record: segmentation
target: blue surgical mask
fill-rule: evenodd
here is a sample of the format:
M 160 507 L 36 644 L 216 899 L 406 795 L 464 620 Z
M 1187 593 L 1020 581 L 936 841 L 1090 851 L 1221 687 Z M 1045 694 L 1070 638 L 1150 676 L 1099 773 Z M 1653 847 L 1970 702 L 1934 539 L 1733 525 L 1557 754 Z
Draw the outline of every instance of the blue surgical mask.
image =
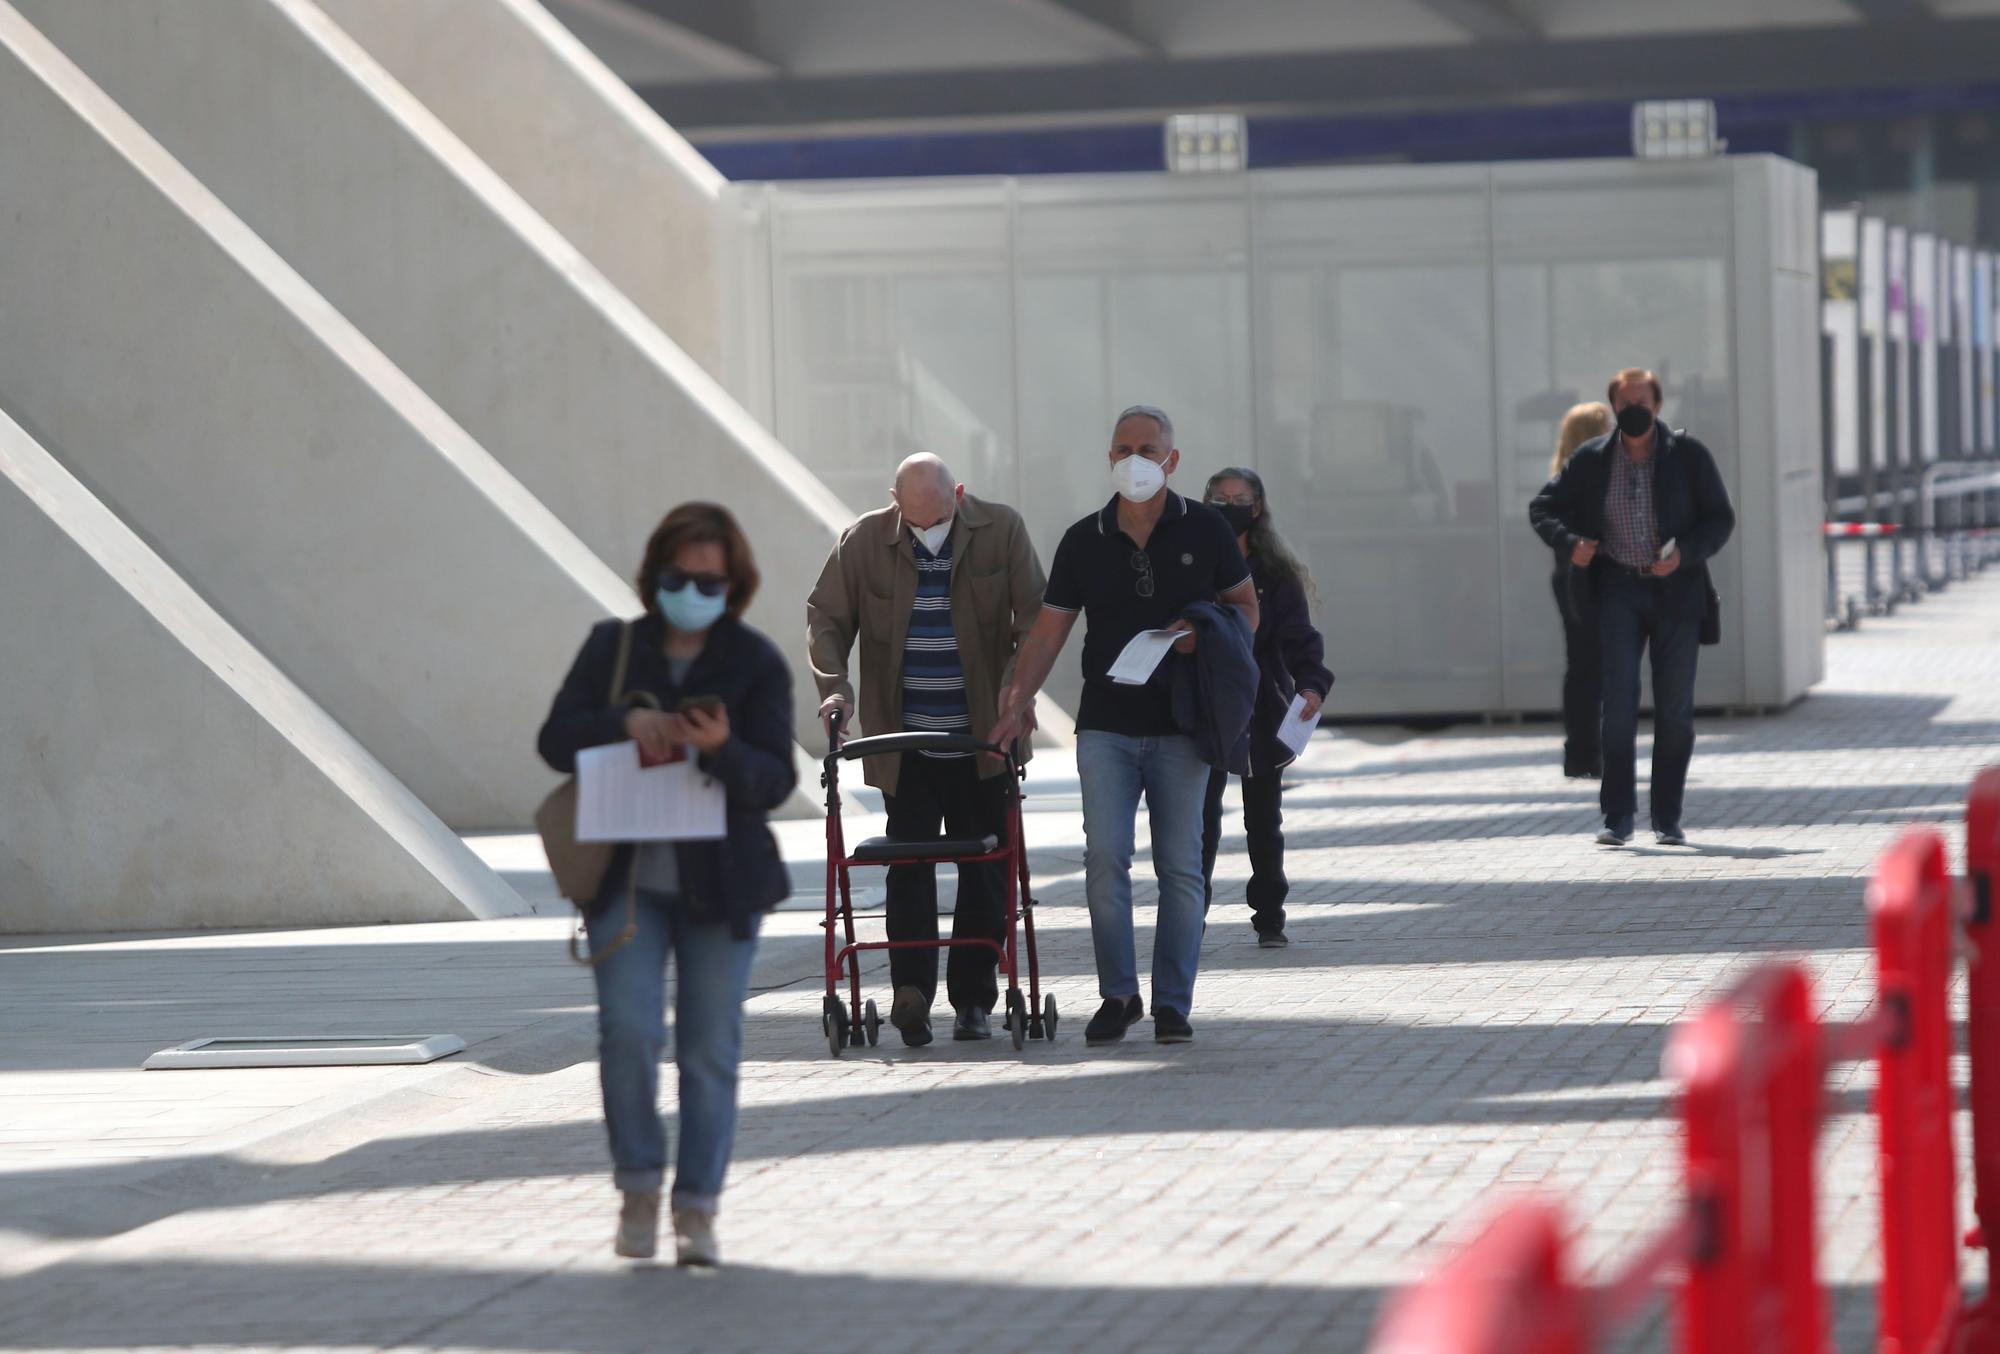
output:
M 672 628 L 685 632 L 704 632 L 724 615 L 728 604 L 727 593 L 714 596 L 705 595 L 692 580 L 677 589 L 659 588 L 655 595 L 662 615 Z

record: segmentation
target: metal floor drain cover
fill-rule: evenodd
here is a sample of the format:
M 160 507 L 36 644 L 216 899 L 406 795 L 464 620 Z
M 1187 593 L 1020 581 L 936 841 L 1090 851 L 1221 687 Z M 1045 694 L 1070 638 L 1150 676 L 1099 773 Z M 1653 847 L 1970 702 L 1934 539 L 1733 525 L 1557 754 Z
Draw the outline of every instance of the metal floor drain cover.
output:
M 451 1033 L 428 1036 L 375 1036 L 219 1037 L 198 1039 L 155 1053 L 143 1062 L 142 1069 L 405 1065 L 427 1063 L 465 1049 L 464 1039 Z

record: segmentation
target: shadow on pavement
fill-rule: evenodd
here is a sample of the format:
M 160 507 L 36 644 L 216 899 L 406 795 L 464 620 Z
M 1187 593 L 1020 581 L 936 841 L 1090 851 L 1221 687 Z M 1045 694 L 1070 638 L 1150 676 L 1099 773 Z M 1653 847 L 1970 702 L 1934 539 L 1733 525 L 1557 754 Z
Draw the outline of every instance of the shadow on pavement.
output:
M 1155 1134 L 1233 1134 L 1653 1120 L 1670 1116 L 1669 1089 L 1657 1079 L 1670 1025 L 1618 1023 L 1469 1026 L 1196 1018 L 1198 1043 L 1178 1048 L 1154 1045 L 1144 1024 L 1121 1046 L 1087 1050 L 1074 1022 L 1050 1045 L 1031 1041 L 1024 1056 L 999 1042 L 851 1050 L 838 1064 L 827 1055 L 812 1014 L 760 1012 L 749 1020 L 747 1064 L 821 1061 L 816 1091 L 846 1078 L 868 1089 L 776 1102 L 753 1100 L 741 1108 L 734 1160 L 778 1162 L 944 1143 L 990 1146 Z M 34 1192 L 0 1198 L 0 1227 L 55 1240 L 109 1236 L 186 1211 L 333 1195 L 432 1188 L 447 1184 L 608 1175 L 603 1125 L 593 1119 L 377 1138 L 317 1161 L 288 1167 L 224 1156 L 192 1157 L 135 1185 L 114 1167 L 82 1166 L 48 1173 Z M 926 1071 L 1017 1060 L 1051 1070 L 1047 1079 L 939 1080 Z M 1830 1095 L 1828 1114 L 1865 1112 L 1865 1091 Z M 883 1090 L 883 1069 L 907 1071 L 907 1085 Z M 597 1101 L 583 1080 L 577 1094 L 593 1110 Z M 1253 1141 L 1213 1149 L 1257 1153 Z
M 1008 1280 L 1002 1254 L 990 1279 L 909 1278 L 866 1251 L 874 1266 L 807 1273 L 746 1263 L 698 1273 L 653 1264 L 620 1268 L 474 1268 L 441 1257 L 435 1264 L 194 1261 L 66 1265 L 44 1273 L 34 1292 L 18 1295 L 0 1318 L 0 1348 L 55 1350 L 159 1345 L 253 1348 L 432 1346 L 542 1354 L 637 1354 L 660 1350 L 844 1353 L 909 1348 L 912 1332 L 973 1332 L 1004 1349 L 1138 1348 L 1153 1354 L 1214 1354 L 1226 1350 L 1361 1351 L 1391 1290 L 1326 1276 L 1323 1282 L 1146 1285 L 1141 1273 L 1129 1284 L 1048 1284 Z M 1830 1285 L 1830 1325 L 1836 1347 L 1860 1348 L 1871 1336 L 1878 1295 L 1873 1284 Z M 1657 1299 L 1607 1346 L 1621 1352 L 1663 1348 L 1672 1317 Z M 1466 1234 L 1477 1222 L 1469 1216 L 1454 1232 Z

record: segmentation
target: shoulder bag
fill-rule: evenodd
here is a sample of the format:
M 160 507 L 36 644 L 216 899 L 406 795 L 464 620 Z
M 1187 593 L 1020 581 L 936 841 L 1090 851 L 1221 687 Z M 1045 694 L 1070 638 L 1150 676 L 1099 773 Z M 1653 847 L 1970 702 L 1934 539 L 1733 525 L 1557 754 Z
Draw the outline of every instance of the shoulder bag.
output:
M 579 800 L 578 777 L 571 775 L 546 797 L 535 813 L 535 822 L 559 894 L 572 902 L 578 910 L 577 929 L 568 939 L 571 959 L 586 966 L 596 966 L 636 935 L 636 889 L 638 850 L 631 850 L 627 886 L 627 917 L 619 934 L 608 946 L 585 957 L 580 942 L 584 929 L 583 915 L 600 896 L 619 844 L 608 842 L 579 842 L 576 835 Z M 624 690 L 631 649 L 632 625 L 621 625 L 617 656 L 607 697 L 608 708 L 628 703 Z

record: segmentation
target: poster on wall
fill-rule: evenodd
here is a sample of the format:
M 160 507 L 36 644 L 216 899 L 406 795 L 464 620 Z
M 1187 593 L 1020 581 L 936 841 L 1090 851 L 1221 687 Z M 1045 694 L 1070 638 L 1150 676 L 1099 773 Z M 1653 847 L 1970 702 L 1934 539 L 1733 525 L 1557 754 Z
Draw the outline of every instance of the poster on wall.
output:
M 1910 240 L 1908 330 L 1912 347 L 1912 377 L 1916 402 L 1918 452 L 1923 463 L 1938 459 L 1939 447 L 1941 390 L 1938 367 L 1938 320 L 1940 312 L 1939 241 L 1931 234 L 1914 234 Z
M 1982 251 L 1975 258 L 1973 278 L 1972 330 L 1975 353 L 1979 449 L 1987 454 L 1996 450 L 1996 398 L 2000 396 L 2000 389 L 1996 389 L 1995 348 L 1996 323 L 1995 258 L 1991 253 Z
M 1960 454 L 1970 453 L 1977 446 L 1977 383 L 1972 324 L 1973 252 L 1967 247 L 1954 245 L 1951 249 L 1951 312 L 1953 316 L 1952 338 L 1955 347 L 1952 358 L 1955 368 L 1954 388 L 1957 395 L 1957 412 L 1955 425 L 1958 430 L 1955 451 Z
M 1878 218 L 1864 217 L 1861 223 L 1859 256 L 1857 261 L 1860 295 L 1860 327 L 1862 336 L 1869 341 L 1863 371 L 1865 403 L 1870 412 L 1864 454 L 1866 467 L 1882 468 L 1887 462 L 1889 449 L 1886 392 L 1889 367 L 1887 356 L 1888 320 L 1888 256 L 1886 223 Z
M 1822 332 L 1830 342 L 1829 408 L 1834 473 L 1844 478 L 1860 474 L 1859 331 L 1860 302 L 1857 275 L 1860 221 L 1858 211 L 1842 210 L 1824 212 L 1821 225 L 1822 291 Z
M 1907 229 L 1892 225 L 1886 232 L 1886 335 L 1887 381 L 1882 393 L 1885 419 L 1893 411 L 1897 417 L 1889 418 L 1888 437 L 1883 449 L 1882 463 L 1889 466 L 1910 464 L 1914 456 L 1908 412 L 1911 389 L 1909 302 L 1910 241 Z

